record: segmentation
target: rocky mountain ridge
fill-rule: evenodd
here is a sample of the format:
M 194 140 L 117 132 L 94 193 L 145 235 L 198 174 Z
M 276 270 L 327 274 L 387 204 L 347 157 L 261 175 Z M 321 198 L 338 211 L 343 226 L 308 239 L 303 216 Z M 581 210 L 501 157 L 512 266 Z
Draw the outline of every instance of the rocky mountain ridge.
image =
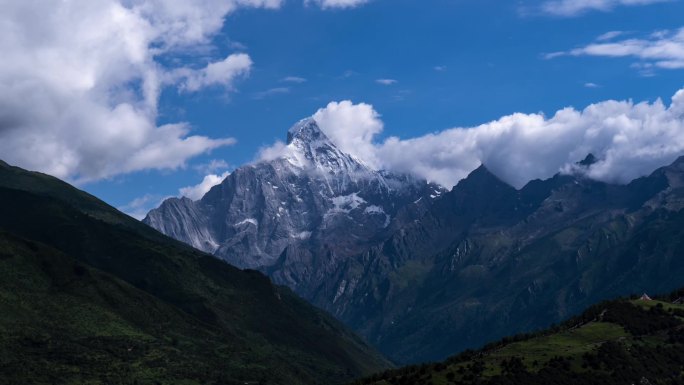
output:
M 433 204 L 420 219 L 401 229 L 386 241 L 347 261 L 336 278 L 328 281 L 328 293 L 345 288 L 334 304 L 326 308 L 400 362 L 432 361 L 467 348 L 475 348 L 502 336 L 543 328 L 579 312 L 587 306 L 604 299 L 642 291 L 665 292 L 684 285 L 684 260 L 677 257 L 684 252 L 682 240 L 684 157 L 671 164 L 627 185 L 612 185 L 587 179 L 579 175 L 559 175 L 544 181 L 532 181 L 519 191 L 508 186 L 482 166 Z M 324 303 L 322 297 L 313 302 Z
M 684 222 L 684 163 L 681 159 L 627 185 L 615 185 L 584 178 L 584 171 L 597 161 L 592 154 L 577 164 L 572 174 L 559 174 L 546 180 L 533 180 L 517 191 L 482 165 L 448 192 L 408 176 L 399 176 L 370 169 L 360 161 L 339 151 L 311 120 L 304 120 L 289 130 L 287 147 L 280 158 L 240 168 L 199 201 L 171 200 L 149 214 L 146 222 L 170 235 L 190 243 L 210 239 L 214 254 L 240 266 L 257 268 L 345 322 L 396 361 L 406 363 L 437 360 L 467 348 L 473 348 L 506 335 L 542 328 L 569 316 L 598 301 L 639 291 L 666 291 L 684 285 L 684 261 L 676 257 L 684 248 L 679 242 Z

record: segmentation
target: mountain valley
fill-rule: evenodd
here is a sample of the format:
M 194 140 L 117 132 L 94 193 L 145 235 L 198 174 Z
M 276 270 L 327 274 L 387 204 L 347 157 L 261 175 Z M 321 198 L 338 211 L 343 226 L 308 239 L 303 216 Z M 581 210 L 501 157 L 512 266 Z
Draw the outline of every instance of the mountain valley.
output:
M 87 194 L 44 174 L 29 172 L 0 162 L 0 383 L 7 384 L 180 384 L 331 384 L 344 382 L 392 365 L 334 318 L 302 301 L 288 289 L 274 285 L 261 273 L 251 270 L 241 271 L 213 257 L 166 237 Z

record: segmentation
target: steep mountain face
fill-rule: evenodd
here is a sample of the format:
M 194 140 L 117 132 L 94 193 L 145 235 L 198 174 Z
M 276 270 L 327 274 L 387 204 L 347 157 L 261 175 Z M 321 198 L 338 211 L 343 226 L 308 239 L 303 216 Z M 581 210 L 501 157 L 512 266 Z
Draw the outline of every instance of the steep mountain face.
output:
M 533 181 L 518 191 L 498 180 L 483 165 L 435 203 L 420 219 L 405 226 L 386 241 L 347 261 L 335 278 L 328 281 L 328 293 L 341 292 L 329 310 L 400 362 L 433 361 L 467 348 L 474 348 L 506 335 L 538 329 L 559 321 L 602 299 L 643 291 L 663 292 L 684 285 L 684 242 L 684 183 L 684 158 L 626 186 L 611 185 L 568 175 L 558 175 L 546 181 Z
M 0 163 L 0 383 L 17 384 L 91 383 L 142 384 L 178 383 L 189 384 L 324 384 L 344 382 L 389 366 L 388 362 L 338 321 L 295 296 L 289 289 L 273 285 L 264 275 L 255 271 L 241 271 L 213 257 L 167 237 L 119 212 L 93 197 L 49 176 L 26 171 Z
M 195 202 L 185 198 L 168 200 L 147 215 L 144 222 L 170 236 L 210 253 L 239 267 L 259 269 L 266 272 L 278 283 L 287 285 L 307 298 L 312 298 L 329 276 L 338 270 L 337 266 L 348 258 L 387 238 L 405 223 L 414 219 L 428 207 L 430 201 L 444 192 L 439 187 L 405 175 L 398 175 L 373 170 L 359 160 L 339 150 L 321 130 L 313 119 L 305 119 L 294 125 L 288 132 L 287 144 L 281 156 L 275 159 L 242 167 L 234 171 L 219 185 L 214 187 L 200 200 Z

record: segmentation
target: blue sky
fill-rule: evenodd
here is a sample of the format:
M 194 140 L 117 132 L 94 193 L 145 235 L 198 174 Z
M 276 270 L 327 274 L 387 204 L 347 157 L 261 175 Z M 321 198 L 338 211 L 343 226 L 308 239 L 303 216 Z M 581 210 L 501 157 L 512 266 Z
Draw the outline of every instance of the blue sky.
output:
M 623 51 L 584 50 L 588 45 L 614 41 L 627 46 L 631 40 L 647 41 L 672 40 L 675 32 L 684 26 L 684 1 L 660 1 L 638 6 L 623 6 L 620 1 L 603 0 L 601 9 L 582 9 L 583 0 L 564 1 L 577 7 L 560 15 L 550 11 L 549 3 L 537 1 L 508 2 L 488 0 L 373 0 L 351 7 L 326 8 L 293 0 L 265 2 L 254 7 L 236 7 L 225 12 L 225 19 L 218 29 L 208 31 L 195 46 L 191 44 L 159 54 L 153 61 L 159 66 L 198 69 L 234 54 L 247 53 L 252 62 L 249 73 L 190 92 L 180 87 L 162 85 L 157 101 L 156 126 L 187 121 L 191 134 L 212 138 L 235 138 L 234 145 L 217 145 L 209 153 L 199 152 L 169 167 L 134 167 L 81 181 L 78 186 L 120 208 L 145 196 L 145 209 L 165 196 L 177 195 L 179 188 L 200 183 L 206 174 L 219 174 L 256 159 L 259 149 L 284 139 L 288 126 L 336 100 L 370 104 L 383 124 L 383 131 L 372 139 L 379 144 L 387 137 L 414 138 L 451 128 L 477 126 L 517 112 L 550 116 L 568 105 L 581 110 L 590 104 L 612 99 L 652 102 L 661 97 L 668 105 L 672 96 L 684 85 L 684 68 L 679 68 L 677 49 L 684 50 L 684 44 L 675 42 L 673 53 L 658 58 L 639 50 Z M 121 84 L 139 94 L 141 85 L 131 82 Z M 78 173 L 64 172 L 67 179 L 78 180 Z M 206 167 L 211 161 L 224 167 Z M 673 65 L 657 64 L 669 60 Z

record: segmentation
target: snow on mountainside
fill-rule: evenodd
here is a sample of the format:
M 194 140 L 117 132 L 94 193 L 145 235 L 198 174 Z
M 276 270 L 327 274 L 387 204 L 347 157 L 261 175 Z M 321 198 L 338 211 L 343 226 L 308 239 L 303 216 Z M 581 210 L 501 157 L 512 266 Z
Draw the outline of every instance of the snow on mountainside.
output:
M 198 202 L 185 198 L 168 200 L 147 215 L 144 222 L 166 234 L 217 256 L 239 267 L 260 269 L 269 273 L 276 282 L 288 285 L 309 299 L 343 260 L 385 239 L 405 222 L 412 220 L 426 209 L 432 199 L 444 192 L 440 187 L 412 177 L 374 170 L 355 157 L 341 151 L 321 130 L 312 118 L 297 122 L 287 133 L 287 145 L 277 159 L 244 166 L 231 173 L 221 184 L 214 187 Z

